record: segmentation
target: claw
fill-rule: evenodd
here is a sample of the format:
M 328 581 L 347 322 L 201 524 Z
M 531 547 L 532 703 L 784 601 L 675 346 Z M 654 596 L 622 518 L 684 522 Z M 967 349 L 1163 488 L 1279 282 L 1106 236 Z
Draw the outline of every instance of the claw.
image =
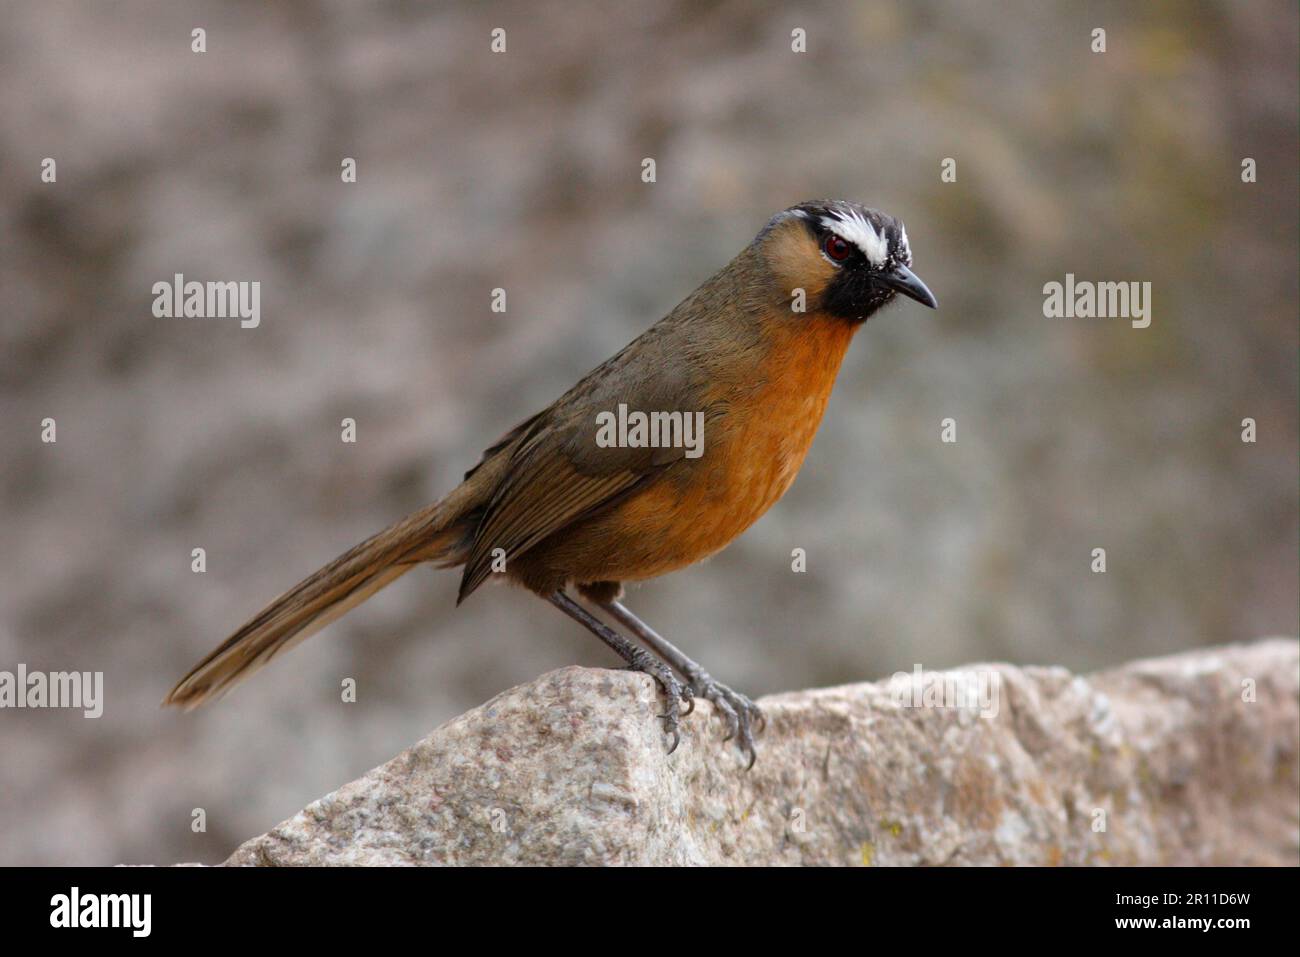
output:
M 688 675 L 691 689 L 696 696 L 709 700 L 728 726 L 723 741 L 737 739 L 740 750 L 748 759 L 744 770 L 749 771 L 756 762 L 757 755 L 753 735 L 754 725 L 761 731 L 766 729 L 766 718 L 761 709 L 748 698 L 716 682 L 705 672 Z
M 722 740 L 726 742 L 732 740 L 740 732 L 741 720 L 733 707 L 724 699 L 720 698 L 713 703 L 727 723 L 728 729 Z
M 741 739 L 741 748 L 743 752 L 747 751 L 749 755 L 749 760 L 744 770 L 749 771 L 753 767 L 756 761 L 756 749 L 749 726 L 747 723 L 742 726 Z
M 672 742 L 666 753 L 672 754 L 680 744 L 679 720 L 682 714 L 679 701 L 684 700 L 689 702 L 693 709 L 694 699 L 690 689 L 683 686 L 666 666 L 647 655 L 642 654 L 634 657 L 628 669 L 650 675 L 656 683 L 658 691 L 666 697 L 669 703 L 668 710 L 656 716 L 665 723 L 665 732 L 672 736 Z

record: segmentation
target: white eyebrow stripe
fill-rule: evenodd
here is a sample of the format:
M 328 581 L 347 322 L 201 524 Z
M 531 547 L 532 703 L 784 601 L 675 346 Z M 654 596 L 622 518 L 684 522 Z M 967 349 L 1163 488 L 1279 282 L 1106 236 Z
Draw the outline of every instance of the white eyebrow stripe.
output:
M 822 217 L 821 221 L 824 226 L 833 231 L 842 238 L 856 245 L 873 265 L 882 266 L 888 258 L 888 241 L 879 234 L 871 223 L 855 212 L 845 213 L 839 210 L 833 210 L 831 216 Z

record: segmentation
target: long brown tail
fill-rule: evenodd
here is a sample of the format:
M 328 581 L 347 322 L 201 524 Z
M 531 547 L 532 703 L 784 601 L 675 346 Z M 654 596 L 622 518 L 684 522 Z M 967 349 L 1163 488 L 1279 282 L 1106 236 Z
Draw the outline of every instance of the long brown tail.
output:
M 466 535 L 468 520 L 457 506 L 455 492 L 449 498 L 412 515 L 364 541 L 280 596 L 197 664 L 173 688 L 162 703 L 191 709 L 218 697 L 284 651 L 307 638 L 423 561 L 445 567 L 463 563 L 468 546 Z

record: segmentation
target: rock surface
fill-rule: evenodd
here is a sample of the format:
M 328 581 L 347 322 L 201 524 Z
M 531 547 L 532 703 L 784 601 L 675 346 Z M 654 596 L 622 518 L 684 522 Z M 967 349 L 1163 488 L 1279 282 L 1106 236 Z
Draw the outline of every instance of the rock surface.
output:
M 1143 661 L 1083 678 L 1059 669 L 996 665 L 774 696 L 762 700 L 769 719 L 755 768 L 746 774 L 733 746 L 721 744 L 722 723 L 704 702 L 684 721 L 681 746 L 668 756 L 654 713 L 662 708 L 647 677 L 626 672 L 568 667 L 506 692 L 442 726 L 397 758 L 314 803 L 270 832 L 239 847 L 227 865 L 416 864 L 1169 865 L 1298 863 L 1300 645 L 1295 640 L 1273 639 Z M 982 680 L 996 690 L 983 714 L 970 707 L 902 706 L 900 696 L 921 688 L 971 690 Z

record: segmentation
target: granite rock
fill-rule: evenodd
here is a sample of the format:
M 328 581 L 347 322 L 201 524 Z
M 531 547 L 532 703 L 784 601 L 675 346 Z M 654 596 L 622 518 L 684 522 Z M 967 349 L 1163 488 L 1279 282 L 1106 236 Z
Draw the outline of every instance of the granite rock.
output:
M 1057 668 L 990 665 L 768 697 L 761 702 L 768 716 L 756 766 L 749 773 L 706 702 L 684 720 L 681 746 L 670 756 L 655 713 L 663 708 L 648 677 L 624 671 L 564 668 L 512 689 L 444 725 L 392 760 L 312 804 L 273 830 L 240 846 L 228 865 L 942 865 L 1297 865 L 1298 861 L 1300 644 L 1284 638 L 1140 661 L 1083 678 Z

